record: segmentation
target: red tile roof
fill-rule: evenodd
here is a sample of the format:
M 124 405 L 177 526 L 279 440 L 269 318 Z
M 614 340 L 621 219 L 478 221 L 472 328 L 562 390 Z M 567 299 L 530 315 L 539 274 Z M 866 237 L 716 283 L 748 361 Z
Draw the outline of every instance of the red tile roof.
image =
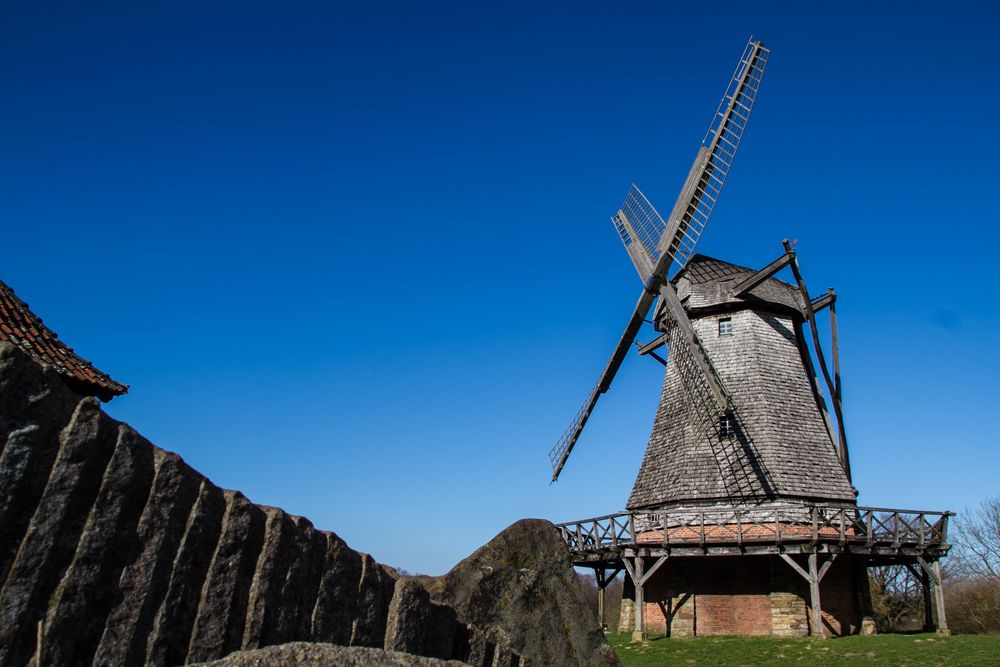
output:
M 81 357 L 59 340 L 58 335 L 45 326 L 40 318 L 31 312 L 27 304 L 19 299 L 8 285 L 0 280 L 0 341 L 8 341 L 16 345 L 40 362 L 50 366 L 65 377 L 74 389 L 86 395 L 91 395 L 107 401 L 128 391 L 128 386 L 117 382 Z

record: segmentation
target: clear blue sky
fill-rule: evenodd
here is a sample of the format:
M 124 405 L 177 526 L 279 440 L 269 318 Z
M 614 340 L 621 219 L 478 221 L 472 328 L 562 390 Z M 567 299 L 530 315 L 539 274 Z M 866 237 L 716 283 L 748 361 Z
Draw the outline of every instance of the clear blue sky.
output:
M 518 517 L 579 518 L 621 510 L 643 454 L 663 370 L 653 361 L 632 356 L 599 407 L 560 482 L 550 487 L 546 452 L 580 405 L 618 338 L 641 287 L 608 219 L 633 180 L 662 208 L 669 209 L 746 38 L 753 32 L 774 51 L 745 143 L 699 250 L 744 265 L 761 266 L 778 254 L 782 237 L 794 238 L 809 287 L 838 289 L 847 421 L 861 503 L 922 509 L 958 509 L 1000 491 L 998 433 L 997 178 L 1000 19 L 986 3 L 864 3 L 790 9 L 749 4 L 463 3 L 399 6 L 371 3 L 123 3 L 117 7 L 80 3 L 5 3 L 0 11 L 0 274 L 72 347 L 133 388 L 107 409 L 220 484 L 313 520 L 386 563 L 438 574 Z

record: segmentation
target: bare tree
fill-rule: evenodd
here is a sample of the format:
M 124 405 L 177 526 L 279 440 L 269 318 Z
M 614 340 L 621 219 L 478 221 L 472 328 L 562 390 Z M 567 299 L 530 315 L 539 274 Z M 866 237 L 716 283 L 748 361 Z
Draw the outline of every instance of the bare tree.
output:
M 873 610 L 877 626 L 882 632 L 894 632 L 918 629 L 923 621 L 923 612 L 921 584 L 906 567 L 899 565 L 873 567 L 869 570 Z
M 952 565 L 953 573 L 965 578 L 1000 580 L 1000 495 L 983 501 L 979 506 L 956 517 L 953 537 L 955 548 L 952 554 Z
M 973 633 L 1000 633 L 1000 495 L 983 501 L 979 506 L 956 517 L 953 533 L 954 548 L 949 558 L 948 572 L 950 581 L 947 600 L 950 625 L 958 632 Z

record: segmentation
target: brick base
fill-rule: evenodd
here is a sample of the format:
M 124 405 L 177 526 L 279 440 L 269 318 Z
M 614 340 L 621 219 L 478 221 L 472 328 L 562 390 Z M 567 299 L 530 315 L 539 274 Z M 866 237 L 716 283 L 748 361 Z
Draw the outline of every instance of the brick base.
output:
M 807 582 L 778 556 L 745 556 L 741 557 L 672 558 L 661 567 L 645 587 L 646 602 L 644 606 L 646 630 L 676 637 L 720 635 L 766 635 L 782 637 L 806 636 L 812 631 Z M 865 597 L 859 594 L 860 587 L 867 586 L 866 570 L 846 556 L 840 556 L 832 565 L 821 582 L 820 593 L 823 615 L 823 633 L 831 635 L 853 634 L 860 631 Z M 621 632 L 634 629 L 634 588 L 628 580 L 624 592 L 622 621 L 630 627 L 620 627 Z M 805 568 L 805 557 L 799 564 Z

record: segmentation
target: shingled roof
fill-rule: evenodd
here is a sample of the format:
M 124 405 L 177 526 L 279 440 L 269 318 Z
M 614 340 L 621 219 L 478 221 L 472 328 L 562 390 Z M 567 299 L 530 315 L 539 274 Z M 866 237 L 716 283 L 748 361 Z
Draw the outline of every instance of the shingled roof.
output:
M 27 304 L 16 296 L 13 290 L 4 282 L 0 280 L 0 341 L 7 341 L 19 347 L 37 361 L 51 367 L 58 372 L 75 391 L 107 401 L 128 391 L 128 386 L 116 381 L 77 354 L 60 340 L 57 334 L 43 324 L 42 320 L 30 310 Z
M 797 287 L 776 278 L 769 278 L 742 297 L 734 297 L 731 292 L 738 283 L 755 274 L 755 270 L 696 253 L 686 265 L 673 279 L 680 298 L 685 302 L 685 306 L 694 316 L 699 310 L 743 308 L 749 304 L 775 311 L 800 314 L 804 305 Z

